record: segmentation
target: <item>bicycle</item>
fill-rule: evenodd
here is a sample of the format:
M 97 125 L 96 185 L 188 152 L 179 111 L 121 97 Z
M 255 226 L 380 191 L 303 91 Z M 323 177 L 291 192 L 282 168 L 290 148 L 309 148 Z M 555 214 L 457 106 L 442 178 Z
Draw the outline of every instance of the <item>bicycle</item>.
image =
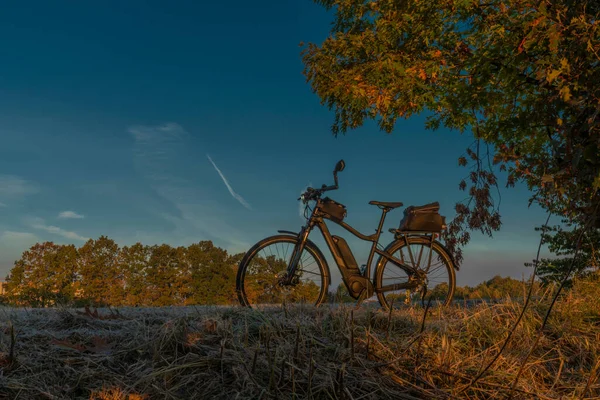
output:
M 308 187 L 299 199 L 305 206 L 306 223 L 299 232 L 279 230 L 277 235 L 265 238 L 249 249 L 240 262 L 236 279 L 236 290 L 241 306 L 254 306 L 301 302 L 319 306 L 326 299 L 331 278 L 328 264 L 322 252 L 308 236 L 315 227 L 319 229 L 341 273 L 342 279 L 351 297 L 357 301 L 357 306 L 375 293 L 383 309 L 389 310 L 394 301 L 404 297 L 404 302 L 411 303 L 419 294 L 424 301 L 433 278 L 437 278 L 440 272 L 447 273 L 447 278 L 432 288 L 430 298 L 445 306 L 451 302 L 455 287 L 455 265 L 451 255 L 444 245 L 436 240 L 445 227 L 445 218 L 439 214 L 439 203 L 433 203 L 422 206 L 406 208 L 399 228 L 389 230 L 394 236 L 394 240 L 384 248 L 380 250 L 379 240 L 387 212 L 404 205 L 400 202 L 369 201 L 369 204 L 378 206 L 382 213 L 376 232 L 370 236 L 361 233 L 343 221 L 347 214 L 345 206 L 327 197 L 322 198 L 323 193 L 338 189 L 337 173 L 344 170 L 345 162 L 341 159 L 334 168 L 334 185 L 324 185 L 319 189 Z M 359 269 L 353 254 L 345 240 L 330 233 L 324 220 L 329 220 L 341 226 L 358 238 L 373 243 L 366 263 Z M 374 276 L 371 280 L 371 264 L 376 253 L 379 257 L 375 266 Z M 433 254 L 440 266 L 432 268 Z M 427 261 L 425 268 L 420 266 L 420 261 Z M 316 205 L 311 209 L 309 204 L 314 201 Z M 429 253 L 422 257 L 425 250 Z M 394 256 L 399 251 L 400 257 Z

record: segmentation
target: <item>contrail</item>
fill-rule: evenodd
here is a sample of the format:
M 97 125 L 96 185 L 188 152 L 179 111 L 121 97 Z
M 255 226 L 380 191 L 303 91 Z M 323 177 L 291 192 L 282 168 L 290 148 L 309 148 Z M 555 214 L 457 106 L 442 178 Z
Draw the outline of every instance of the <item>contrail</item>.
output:
M 217 166 L 209 155 L 207 153 L 207 157 L 214 167 L 222 179 L 227 188 L 232 196 L 237 200 L 245 207 L 250 210 L 252 209 L 251 207 L 239 194 L 235 193 L 231 186 L 224 175 Z

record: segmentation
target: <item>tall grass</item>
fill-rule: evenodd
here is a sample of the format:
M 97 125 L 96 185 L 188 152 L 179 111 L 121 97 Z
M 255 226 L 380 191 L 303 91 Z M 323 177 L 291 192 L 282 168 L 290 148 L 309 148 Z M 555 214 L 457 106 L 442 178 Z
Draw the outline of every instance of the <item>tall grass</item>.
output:
M 513 391 L 511 387 L 537 335 L 555 289 L 540 293 L 531 304 L 502 353 L 477 382 L 472 381 L 497 354 L 522 308 L 522 302 L 510 300 L 494 304 L 483 303 L 470 307 L 455 305 L 447 309 L 408 307 L 390 313 L 366 307 L 355 310 L 350 306 L 290 307 L 256 311 L 236 307 L 124 308 L 114 310 L 102 309 L 98 312 L 70 309 L 1 309 L 0 317 L 0 398 L 39 399 L 188 399 L 192 398 L 285 399 L 483 399 L 511 397 L 517 399 L 600 398 L 600 281 L 596 278 L 576 281 L 572 289 L 562 294 L 553 309 L 544 332 L 522 370 Z

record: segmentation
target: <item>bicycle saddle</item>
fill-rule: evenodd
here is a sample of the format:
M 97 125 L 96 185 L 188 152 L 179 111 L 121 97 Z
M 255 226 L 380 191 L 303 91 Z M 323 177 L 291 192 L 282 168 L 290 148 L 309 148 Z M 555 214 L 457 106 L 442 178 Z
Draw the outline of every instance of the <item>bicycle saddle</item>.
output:
M 387 208 L 392 209 L 403 206 L 403 203 L 399 202 L 384 202 L 374 201 L 370 201 L 369 204 Z

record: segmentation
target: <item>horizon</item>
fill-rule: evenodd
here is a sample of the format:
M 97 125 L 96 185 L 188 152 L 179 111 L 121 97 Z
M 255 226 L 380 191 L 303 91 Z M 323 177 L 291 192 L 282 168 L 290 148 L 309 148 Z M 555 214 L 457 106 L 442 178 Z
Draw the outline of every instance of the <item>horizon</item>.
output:
M 307 185 L 332 184 L 334 163 L 344 158 L 347 168 L 339 174 L 340 189 L 329 195 L 348 207 L 347 222 L 364 234 L 376 228 L 381 212 L 368 201 L 402 201 L 405 206 L 388 213 L 381 242 L 384 246 L 392 239 L 387 229 L 398 226 L 405 207 L 439 201 L 448 222 L 454 216 L 453 205 L 465 197 L 457 185 L 468 172 L 456 161 L 473 139 L 471 134 L 446 130 L 426 131 L 423 116 L 400 121 L 390 136 L 371 123 L 335 138 L 330 131 L 334 116 L 311 90 L 302 73 L 299 42 L 322 42 L 328 34 L 331 16 L 315 3 L 286 0 L 251 5 L 244 2 L 202 5 L 186 2 L 177 5 L 109 2 L 99 5 L 38 2 L 33 14 L 25 5 L 11 4 L 0 16 L 0 32 L 12 41 L 5 46 L 6 61 L 0 68 L 0 133 L 4 145 L 0 151 L 0 275 L 3 279 L 19 256 L 36 242 L 82 245 L 88 239 L 106 235 L 122 246 L 135 243 L 185 245 L 207 239 L 231 253 L 246 252 L 255 242 L 280 230 L 298 230 L 303 223 L 296 198 Z M 457 274 L 457 286 L 474 285 L 498 275 L 520 279 L 533 271 L 522 264 L 535 258 L 540 238 L 534 227 L 543 224 L 547 215 L 537 206 L 527 207 L 529 191 L 522 185 L 505 190 L 501 181 L 503 227 L 491 238 L 475 232 L 464 250 L 464 262 Z M 330 223 L 332 233 L 346 238 L 360 265 L 366 261 L 369 245 Z M 311 236 L 327 256 L 336 286 L 340 275 L 318 233 Z

